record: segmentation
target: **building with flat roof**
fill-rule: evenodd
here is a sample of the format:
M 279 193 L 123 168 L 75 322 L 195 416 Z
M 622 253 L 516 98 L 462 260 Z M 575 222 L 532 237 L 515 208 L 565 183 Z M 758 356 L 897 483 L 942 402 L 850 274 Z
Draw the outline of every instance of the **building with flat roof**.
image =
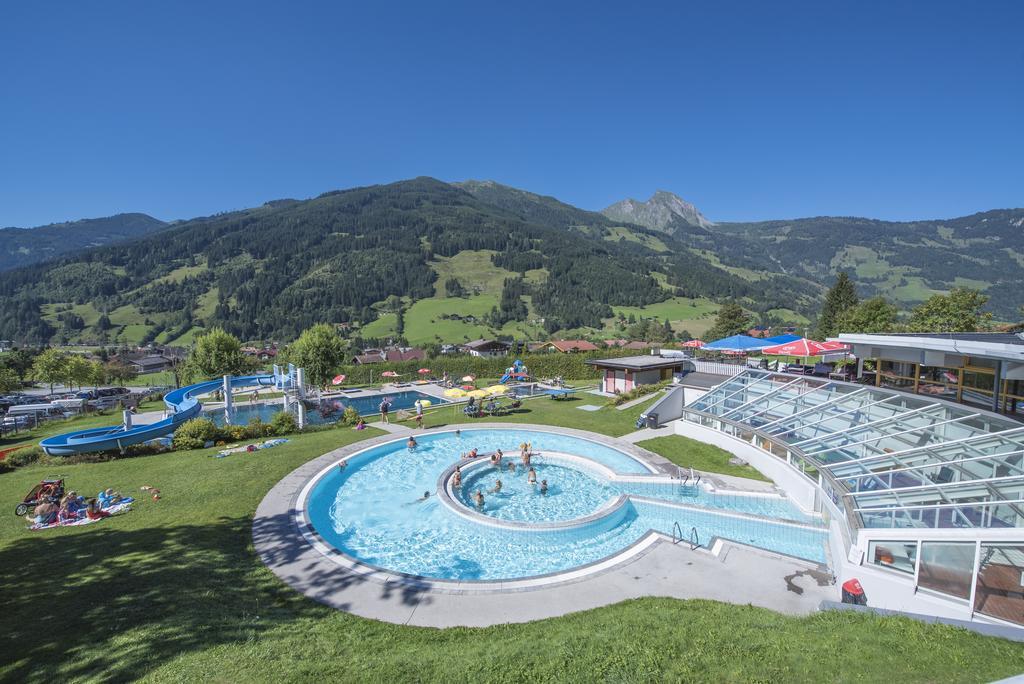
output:
M 921 387 L 926 383 L 942 385 L 920 377 L 921 368 L 940 368 L 961 378 L 955 394 L 925 391 L 913 395 L 898 387 L 868 385 L 749 369 L 742 372 L 683 407 L 683 419 L 674 422 L 675 433 L 720 446 L 756 466 L 803 508 L 820 512 L 831 527 L 829 546 L 832 567 L 840 582 L 855 577 L 862 583 L 872 606 L 952 618 L 1024 626 L 1024 425 L 1004 415 L 951 401 L 967 389 L 962 376 L 989 368 L 989 378 L 1013 379 L 1021 367 L 1018 358 L 1024 347 L 1014 336 L 839 336 L 867 356 L 911 365 L 913 375 L 901 376 Z M 882 366 L 883 379 L 893 366 Z
M 1024 419 L 1024 338 L 1015 333 L 916 333 L 894 334 L 844 334 L 835 339 L 852 346 L 852 353 L 858 358 L 857 377 L 862 381 L 880 387 L 903 390 L 916 394 L 946 399 Z
M 616 393 L 628 392 L 640 385 L 656 384 L 664 380 L 671 380 L 674 374 L 682 374 L 694 367 L 684 358 L 668 358 L 657 355 L 642 355 L 616 358 L 587 360 L 586 364 L 604 370 L 602 389 L 609 393 Z

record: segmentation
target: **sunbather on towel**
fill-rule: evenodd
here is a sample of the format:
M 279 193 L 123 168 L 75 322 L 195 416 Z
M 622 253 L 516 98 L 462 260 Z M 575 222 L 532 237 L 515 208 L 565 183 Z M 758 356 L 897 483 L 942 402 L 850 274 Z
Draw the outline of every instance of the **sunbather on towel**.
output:
M 58 508 L 56 504 L 45 502 L 36 506 L 32 514 L 25 516 L 26 520 L 35 525 L 48 525 L 56 522 L 58 515 Z
M 86 512 L 87 519 L 95 520 L 111 516 L 110 513 L 101 509 L 99 503 L 96 499 L 89 499 L 88 506 Z
M 108 508 L 113 505 L 120 502 L 123 498 L 119 492 L 115 492 L 111 487 L 102 491 L 98 494 L 97 499 L 101 508 Z

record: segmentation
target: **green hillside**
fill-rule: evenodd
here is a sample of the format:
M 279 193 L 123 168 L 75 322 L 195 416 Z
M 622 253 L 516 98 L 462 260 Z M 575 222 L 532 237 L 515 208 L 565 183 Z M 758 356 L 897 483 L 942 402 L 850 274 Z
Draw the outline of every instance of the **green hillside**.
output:
M 823 217 L 751 223 L 720 223 L 710 230 L 715 237 L 707 246 L 728 267 L 742 267 L 754 272 L 779 271 L 824 283 L 842 269 L 852 274 L 863 296 L 881 294 L 907 306 L 960 285 L 982 290 L 990 297 L 989 307 L 998 317 L 1016 321 L 1018 309 L 1024 302 L 1024 209 L 1003 209 L 953 219 L 906 222 L 892 222 L 850 217 Z
M 459 341 L 492 334 L 539 338 L 561 331 L 602 331 L 617 307 L 645 307 L 677 297 L 742 298 L 751 306 L 785 306 L 812 311 L 819 296 L 807 282 L 796 284 L 771 275 L 756 287 L 684 248 L 669 237 L 635 226 L 620 226 L 599 214 L 580 210 L 552 199 L 493 184 L 465 189 L 428 178 L 328 193 L 310 200 L 272 202 L 257 208 L 181 222 L 164 233 L 0 274 L 0 299 L 13 304 L 0 310 L 0 337 L 24 341 L 107 341 L 188 343 L 198 331 L 217 324 L 246 339 L 290 339 L 315 322 L 354 323 L 363 337 L 384 337 L 398 332 L 397 301 L 404 312 L 404 336 L 413 341 Z
M 217 325 L 245 339 L 289 340 L 315 322 L 348 323 L 363 338 L 403 337 L 413 343 L 454 342 L 494 335 L 539 339 L 554 335 L 622 336 L 622 317 L 668 319 L 674 331 L 702 335 L 710 326 L 719 302 L 733 299 L 764 321 L 806 326 L 814 319 L 826 288 L 840 269 L 851 272 L 862 295 L 882 294 L 906 306 L 959 285 L 985 290 L 996 316 L 1011 319 L 1024 301 L 1024 210 L 999 210 L 953 220 L 900 223 L 837 217 L 696 226 L 674 219 L 657 230 L 616 220 L 550 198 L 485 180 L 448 184 L 428 177 L 390 184 L 332 192 L 307 200 L 278 200 L 259 207 L 179 222 L 163 230 L 0 273 L 0 338 L 22 342 L 143 343 L 151 341 L 187 345 L 203 330 Z M 693 208 L 662 192 L 676 212 Z
M 0 272 L 58 257 L 66 253 L 77 252 L 91 247 L 127 241 L 165 228 L 167 224 L 146 214 L 136 213 L 127 213 L 108 217 L 53 224 L 30 229 L 10 228 L 0 229 Z

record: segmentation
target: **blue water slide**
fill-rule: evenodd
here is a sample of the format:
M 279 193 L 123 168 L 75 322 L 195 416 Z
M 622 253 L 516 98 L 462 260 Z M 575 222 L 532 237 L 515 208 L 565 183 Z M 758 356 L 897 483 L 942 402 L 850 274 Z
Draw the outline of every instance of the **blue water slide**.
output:
M 70 432 L 46 438 L 39 443 L 47 454 L 64 456 L 73 454 L 121 449 L 126 446 L 143 443 L 172 433 L 184 422 L 199 415 L 202 409 L 198 396 L 222 389 L 223 380 L 211 380 L 174 390 L 165 394 L 164 401 L 171 416 L 151 424 L 138 426 L 125 430 L 123 426 L 104 427 Z M 254 375 L 229 378 L 232 389 L 251 387 L 276 386 L 275 375 Z

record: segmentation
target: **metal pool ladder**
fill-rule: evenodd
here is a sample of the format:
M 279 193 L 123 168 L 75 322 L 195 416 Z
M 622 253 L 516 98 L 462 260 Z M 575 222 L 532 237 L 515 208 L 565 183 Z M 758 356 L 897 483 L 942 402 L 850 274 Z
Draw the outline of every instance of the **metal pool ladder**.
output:
M 677 520 L 673 525 L 672 536 L 672 543 L 677 544 L 685 539 L 680 524 Z M 694 550 L 700 546 L 699 535 L 696 527 L 695 526 L 691 528 L 690 538 L 688 542 L 691 550 Z
M 677 476 L 676 476 L 680 483 L 680 488 L 686 486 L 691 479 L 694 479 L 694 487 L 698 486 L 702 476 L 698 473 L 695 473 L 691 467 L 689 474 L 684 475 L 681 466 L 677 466 Z

